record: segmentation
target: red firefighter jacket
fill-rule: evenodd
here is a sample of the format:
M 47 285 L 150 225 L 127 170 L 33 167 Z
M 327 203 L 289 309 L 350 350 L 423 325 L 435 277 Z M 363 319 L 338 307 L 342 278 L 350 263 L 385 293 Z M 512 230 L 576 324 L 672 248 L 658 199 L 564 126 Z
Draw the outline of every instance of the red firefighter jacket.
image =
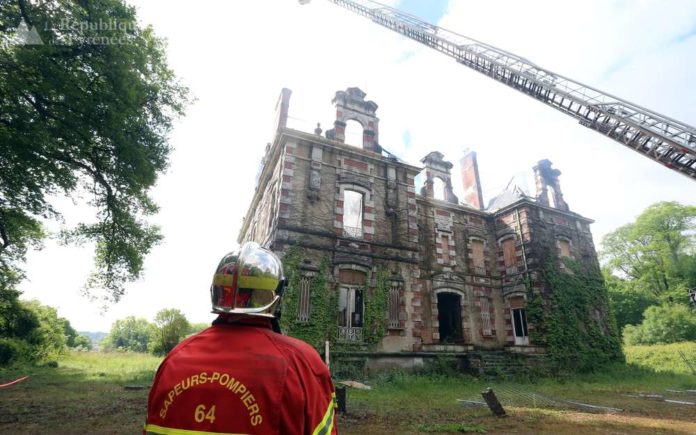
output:
M 336 434 L 334 406 L 334 389 L 328 370 L 315 349 L 302 341 L 272 332 L 269 319 L 247 316 L 235 319 L 221 316 L 211 327 L 184 341 L 174 348 L 160 365 L 149 395 L 147 419 L 143 432 L 147 434 L 188 435 L 221 434 Z

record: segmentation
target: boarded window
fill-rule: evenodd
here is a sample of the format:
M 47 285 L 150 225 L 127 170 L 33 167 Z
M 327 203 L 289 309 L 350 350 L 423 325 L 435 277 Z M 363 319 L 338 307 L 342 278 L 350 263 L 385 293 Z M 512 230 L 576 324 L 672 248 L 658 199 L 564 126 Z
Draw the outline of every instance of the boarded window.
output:
M 515 266 L 517 262 L 515 248 L 515 240 L 511 238 L 505 240 L 501 243 L 503 251 L 504 260 L 504 264 L 506 268 L 511 268 Z
M 449 251 L 449 236 L 445 235 L 441 235 L 441 242 L 442 258 L 443 262 L 447 264 L 450 262 Z
M 482 328 L 482 332 L 483 336 L 491 336 L 492 334 L 491 316 L 490 309 L 490 304 L 488 298 L 481 298 L 481 312 Z
M 345 190 L 343 198 L 343 224 L 344 236 L 355 238 L 362 238 L 363 234 L 363 195 L 360 193 L 355 191 Z
M 571 256 L 570 247 L 570 242 L 566 240 L 558 240 L 557 243 L 558 248 L 560 257 L 569 257 Z
M 388 319 L 388 324 L 389 328 L 400 328 L 400 317 L 399 315 L 401 302 L 400 287 L 397 283 L 393 283 L 390 288 L 389 292 L 388 309 L 389 318 Z
M 471 253 L 474 270 L 475 273 L 480 274 L 485 274 L 485 261 L 484 246 L 484 242 L 479 240 L 471 240 L 470 244 L 471 248 Z
M 310 284 L 311 276 L 303 276 L 300 280 L 299 296 L 298 301 L 298 306 L 297 321 L 301 323 L 305 323 L 309 322 L 310 314 Z
M 361 286 L 365 285 L 366 278 L 366 274 L 362 271 L 350 269 L 341 269 L 339 272 L 339 282 L 342 284 Z

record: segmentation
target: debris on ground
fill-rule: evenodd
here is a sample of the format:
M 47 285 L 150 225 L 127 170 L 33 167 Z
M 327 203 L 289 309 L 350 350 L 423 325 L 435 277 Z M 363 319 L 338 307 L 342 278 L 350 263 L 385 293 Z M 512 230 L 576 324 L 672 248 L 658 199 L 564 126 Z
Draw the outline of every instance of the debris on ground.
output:
M 622 412 L 623 409 L 606 406 L 556 398 L 540 394 L 534 391 L 517 389 L 508 387 L 497 387 L 495 390 L 501 404 L 505 406 L 522 407 L 547 408 L 564 408 L 577 409 L 592 412 L 600 412 L 609 413 Z M 456 400 L 464 406 L 473 407 L 486 406 L 486 403 L 479 400 L 475 397 L 469 397 Z
M 341 381 L 337 383 L 353 388 L 366 390 L 370 390 L 373 388 L 372 387 L 362 383 L 356 381 L 349 380 L 345 381 Z

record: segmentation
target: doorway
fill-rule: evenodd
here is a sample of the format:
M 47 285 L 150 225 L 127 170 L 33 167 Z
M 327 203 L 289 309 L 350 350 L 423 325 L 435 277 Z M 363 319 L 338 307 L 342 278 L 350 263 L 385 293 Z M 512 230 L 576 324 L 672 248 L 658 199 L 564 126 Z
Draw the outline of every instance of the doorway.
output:
M 462 341 L 461 300 L 461 296 L 454 293 L 438 293 L 437 298 L 440 343 L 454 343 Z
M 528 330 L 527 326 L 526 311 L 524 308 L 518 308 L 516 309 L 512 309 L 513 318 L 514 336 L 515 345 L 528 345 L 529 343 Z

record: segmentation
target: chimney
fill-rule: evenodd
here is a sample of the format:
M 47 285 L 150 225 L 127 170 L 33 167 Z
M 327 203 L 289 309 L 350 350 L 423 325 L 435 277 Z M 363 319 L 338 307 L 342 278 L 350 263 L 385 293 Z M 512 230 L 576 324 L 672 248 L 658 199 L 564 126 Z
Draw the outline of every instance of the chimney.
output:
M 290 98 L 292 93 L 291 89 L 283 88 L 279 97 L 276 107 L 275 132 L 287 126 L 287 122 L 289 110 L 289 106 Z
M 464 155 L 460 161 L 461 175 L 464 192 L 463 203 L 479 210 L 483 210 L 483 199 L 476 154 L 475 151 L 466 150 Z
M 552 208 L 556 208 L 561 210 L 568 211 L 569 207 L 563 198 L 558 177 L 562 174 L 558 169 L 552 168 L 552 164 L 547 158 L 538 162 L 538 164 L 533 168 L 535 177 L 536 191 L 536 198 L 538 203 Z

